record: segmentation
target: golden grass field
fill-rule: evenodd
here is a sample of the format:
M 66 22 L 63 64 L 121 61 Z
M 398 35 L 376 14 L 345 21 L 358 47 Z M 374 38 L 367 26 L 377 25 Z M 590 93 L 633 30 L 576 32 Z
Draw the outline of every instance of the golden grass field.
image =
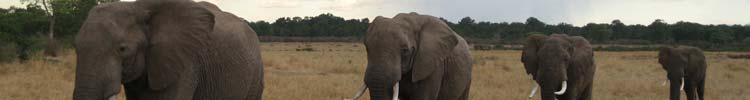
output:
M 363 82 L 363 75 L 366 63 L 366 53 L 362 44 L 356 43 L 263 43 L 261 47 L 265 71 L 266 86 L 263 98 L 267 100 L 339 100 L 353 95 Z M 656 60 L 657 53 L 653 51 L 641 51 L 637 52 L 595 52 L 597 69 L 594 86 L 594 100 L 661 100 L 668 99 L 668 86 L 661 85 L 666 75 Z M 71 99 L 75 74 L 75 53 L 71 50 L 67 50 L 60 61 L 47 61 L 36 58 L 25 63 L 0 63 L 0 100 L 44 100 Z M 494 50 L 492 51 L 472 51 L 475 62 L 474 66 L 470 100 L 525 100 L 534 83 L 526 75 L 520 60 L 520 51 L 504 50 Z M 729 59 L 726 55 L 746 54 L 750 53 L 732 52 L 706 52 L 708 65 L 706 89 L 706 99 L 713 100 L 750 100 L 750 59 Z M 297 51 L 298 48 L 313 48 L 314 51 Z M 538 95 L 532 99 L 539 99 Z M 365 94 L 364 100 L 368 100 Z

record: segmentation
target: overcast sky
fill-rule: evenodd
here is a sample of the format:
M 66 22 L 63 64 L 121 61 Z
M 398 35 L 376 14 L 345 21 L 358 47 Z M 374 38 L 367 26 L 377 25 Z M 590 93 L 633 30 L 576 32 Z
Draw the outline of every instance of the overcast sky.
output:
M 279 17 L 298 16 L 314 16 L 324 13 L 329 13 L 349 19 L 354 18 L 373 18 L 377 16 L 391 17 L 400 12 L 416 12 L 445 18 L 455 23 L 462 18 L 467 16 L 479 21 L 506 22 L 522 22 L 529 17 L 535 17 L 548 24 L 554 24 L 563 22 L 579 26 L 590 22 L 599 23 L 608 23 L 615 19 L 619 19 L 626 24 L 642 24 L 646 25 L 657 19 L 663 19 L 669 23 L 673 23 L 677 21 L 688 21 L 706 24 L 750 24 L 750 0 L 199 0 L 212 2 L 218 5 L 221 9 L 252 21 L 263 20 L 272 22 Z M 6 8 L 10 5 L 19 5 L 18 0 L 0 0 L 0 7 Z

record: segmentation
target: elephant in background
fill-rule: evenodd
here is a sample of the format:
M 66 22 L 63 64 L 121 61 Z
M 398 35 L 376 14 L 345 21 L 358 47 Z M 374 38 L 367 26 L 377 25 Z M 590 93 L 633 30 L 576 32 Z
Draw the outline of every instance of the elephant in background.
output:
M 122 84 L 128 99 L 147 100 L 260 100 L 264 88 L 263 77 L 263 68 L 257 35 L 242 19 L 232 14 L 223 12 L 214 5 L 206 2 L 199 3 L 188 0 L 143 0 L 132 2 L 118 2 L 99 5 L 90 10 L 88 16 L 76 37 L 74 43 L 77 54 L 77 62 L 73 100 L 96 100 L 111 99 L 117 95 Z
M 695 100 L 697 95 L 698 100 L 704 100 L 704 92 L 705 78 L 707 63 L 706 65 L 705 57 L 702 50 L 698 48 L 686 46 L 676 46 L 674 47 L 664 47 L 659 51 L 658 60 L 664 70 L 667 71 L 667 77 L 670 83 L 670 100 L 680 100 L 680 91 L 684 88 L 688 100 Z
M 533 97 L 533 96 L 541 85 L 541 100 L 553 100 L 556 98 L 562 100 L 590 100 L 592 95 L 593 79 L 596 68 L 594 62 L 594 58 L 592 49 L 589 43 L 585 38 L 578 36 L 568 36 L 564 34 L 553 34 L 549 36 L 534 34 L 535 35 L 528 36 L 523 46 L 522 57 L 521 61 L 523 62 L 526 71 L 536 83 L 529 98 Z
M 469 95 L 469 89 L 471 82 L 471 74 L 473 61 L 469 51 L 468 46 L 465 40 L 451 29 L 446 23 L 433 16 L 416 14 L 418 13 L 402 13 L 398 14 L 393 18 L 387 18 L 380 16 L 376 17 L 370 25 L 364 38 L 364 42 L 367 52 L 368 62 L 364 79 L 364 84 L 353 99 L 355 99 L 362 95 L 366 89 L 370 89 L 371 100 L 403 99 L 408 100 L 467 100 Z

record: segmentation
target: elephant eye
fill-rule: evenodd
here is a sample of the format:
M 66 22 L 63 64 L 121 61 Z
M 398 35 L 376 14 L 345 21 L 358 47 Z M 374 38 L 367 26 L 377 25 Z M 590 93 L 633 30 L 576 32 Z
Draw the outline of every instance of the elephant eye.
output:
M 118 47 L 117 51 L 118 49 L 118 52 L 123 53 L 127 50 L 127 45 L 126 44 L 122 44 Z
M 405 54 L 407 54 L 411 53 L 411 50 L 413 50 L 413 47 L 406 47 L 408 48 L 404 48 L 400 49 L 403 50 L 401 52 Z

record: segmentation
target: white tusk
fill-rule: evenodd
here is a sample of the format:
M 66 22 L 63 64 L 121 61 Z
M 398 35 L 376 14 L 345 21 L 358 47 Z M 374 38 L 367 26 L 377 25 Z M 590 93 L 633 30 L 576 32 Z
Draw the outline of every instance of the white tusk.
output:
M 685 78 L 682 78 L 681 87 L 680 85 L 680 90 L 683 91 L 684 86 L 684 82 L 687 81 L 683 79 Z
M 115 94 L 111 96 L 107 99 L 110 100 L 117 100 L 117 95 L 119 94 Z
M 528 75 L 532 81 L 533 79 L 534 81 L 534 79 L 533 75 L 529 74 Z
M 554 92 L 554 94 L 559 95 L 561 95 L 565 93 L 567 88 L 567 82 L 565 81 L 563 81 L 562 85 L 562 89 L 560 91 Z
M 661 85 L 664 86 L 667 84 L 669 80 L 667 79 L 668 80 L 664 80 Z
M 400 100 L 398 99 L 399 91 L 399 83 L 398 82 L 394 85 L 393 90 L 394 90 L 393 99 L 391 100 Z
M 363 84 L 359 90 L 355 95 L 355 96 L 351 98 L 345 99 L 343 100 L 355 100 L 362 96 L 367 88 L 365 84 Z
M 538 83 L 537 85 L 536 83 L 534 88 L 532 88 L 531 94 L 530 92 L 529 99 L 530 99 L 535 95 L 539 87 Z

